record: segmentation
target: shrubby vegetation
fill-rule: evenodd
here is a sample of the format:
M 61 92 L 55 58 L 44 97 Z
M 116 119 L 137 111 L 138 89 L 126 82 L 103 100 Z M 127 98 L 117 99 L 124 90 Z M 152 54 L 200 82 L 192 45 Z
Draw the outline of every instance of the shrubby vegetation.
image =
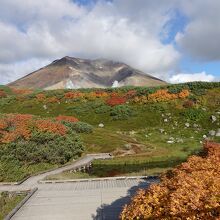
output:
M 71 127 L 66 125 L 59 121 L 62 119 L 69 120 L 69 126 L 76 122 L 70 122 L 72 118 L 69 117 L 59 116 L 57 120 L 53 119 L 45 119 L 30 115 L 14 114 L 7 114 L 5 115 L 1 115 L 0 120 L 0 158 L 1 166 L 9 165 L 13 164 L 19 167 L 43 163 L 54 164 L 63 164 L 69 161 L 70 159 L 78 157 L 82 154 L 84 147 L 79 137 Z M 3 170 L 0 169 L 0 181 L 4 181 L 5 174 Z
M 199 108 L 198 109 L 196 108 L 189 108 L 187 109 L 183 112 L 180 114 L 183 116 L 187 119 L 191 120 L 192 121 L 197 121 L 205 117 L 206 116 L 206 112 L 203 110 Z
M 135 115 L 134 111 L 127 105 L 117 105 L 113 107 L 110 112 L 110 116 L 111 116 L 113 120 L 125 120 L 129 118 L 130 117 Z
M 204 219 L 219 219 L 220 215 L 220 165 L 219 167 L 220 159 L 220 144 L 207 142 L 204 146 L 204 151 L 205 155 L 203 157 L 195 156 L 190 157 L 187 162 L 184 163 L 169 171 L 161 176 L 161 183 L 151 185 L 149 189 L 139 191 L 132 199 L 131 203 L 125 206 L 120 216 L 122 220 L 147 219 L 162 219 L 166 220 L 177 219 L 185 220 Z
M 72 130 L 78 133 L 92 133 L 93 131 L 93 126 L 87 123 L 83 122 L 69 123 L 71 122 L 64 122 L 64 124 Z
M 103 105 L 95 109 L 95 113 L 98 114 L 108 113 L 111 109 L 112 108 L 106 105 Z

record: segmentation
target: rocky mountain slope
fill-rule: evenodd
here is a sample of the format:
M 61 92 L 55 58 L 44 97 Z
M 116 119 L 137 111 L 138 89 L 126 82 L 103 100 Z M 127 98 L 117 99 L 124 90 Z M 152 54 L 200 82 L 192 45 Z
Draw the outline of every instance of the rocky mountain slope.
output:
M 95 88 L 116 87 L 132 85 L 133 86 L 152 86 L 165 85 L 166 83 L 159 79 L 135 69 L 123 63 L 102 59 L 92 60 L 76 58 L 66 56 L 61 59 L 53 61 L 52 63 L 36 71 L 29 74 L 28 75 L 9 84 L 9 86 L 19 88 L 29 88 L 34 89 L 38 88 L 45 89 L 84 88 Z

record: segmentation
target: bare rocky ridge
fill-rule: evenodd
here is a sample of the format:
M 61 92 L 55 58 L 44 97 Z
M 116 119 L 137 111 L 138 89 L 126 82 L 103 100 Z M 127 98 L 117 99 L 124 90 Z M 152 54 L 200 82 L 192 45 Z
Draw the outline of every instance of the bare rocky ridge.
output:
M 52 63 L 36 71 L 29 74 L 28 75 L 9 84 L 9 86 L 17 88 L 28 88 L 35 89 L 39 88 L 44 89 L 54 89 L 77 88 L 102 88 L 115 86 L 116 87 L 132 85 L 133 86 L 152 86 L 163 85 L 167 83 L 152 76 L 144 73 L 129 66 L 123 63 L 102 59 L 91 60 L 85 59 L 75 58 L 66 56 L 58 60 L 53 61 Z

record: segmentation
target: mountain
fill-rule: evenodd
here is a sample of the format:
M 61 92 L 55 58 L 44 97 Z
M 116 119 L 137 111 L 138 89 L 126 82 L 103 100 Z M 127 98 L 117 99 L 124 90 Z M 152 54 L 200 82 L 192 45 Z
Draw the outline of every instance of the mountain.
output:
M 53 61 L 52 63 L 40 69 L 29 74 L 24 77 L 13 82 L 8 85 L 16 88 L 28 88 L 35 89 L 37 88 L 46 89 L 83 88 L 96 88 L 128 86 L 128 85 L 137 86 L 152 86 L 163 85 L 167 83 L 152 76 L 144 73 L 131 67 L 126 64 L 109 60 L 103 59 L 98 59 L 94 60 L 75 58 L 66 56 L 58 60 Z

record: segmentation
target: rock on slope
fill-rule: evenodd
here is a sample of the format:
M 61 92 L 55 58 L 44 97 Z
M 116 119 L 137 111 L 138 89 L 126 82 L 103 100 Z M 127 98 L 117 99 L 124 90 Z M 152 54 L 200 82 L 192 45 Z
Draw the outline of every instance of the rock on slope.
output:
M 53 61 L 52 63 L 36 71 L 29 74 L 28 75 L 9 84 L 9 86 L 17 88 L 29 88 L 34 89 L 38 88 L 45 89 L 53 89 L 76 88 L 91 88 L 93 87 L 100 88 L 116 86 L 125 86 L 129 85 L 136 86 L 154 86 L 167 84 L 165 82 L 159 79 L 144 73 L 129 66 L 123 63 L 102 59 L 92 60 L 76 58 L 68 57 L 68 56 L 61 59 Z

